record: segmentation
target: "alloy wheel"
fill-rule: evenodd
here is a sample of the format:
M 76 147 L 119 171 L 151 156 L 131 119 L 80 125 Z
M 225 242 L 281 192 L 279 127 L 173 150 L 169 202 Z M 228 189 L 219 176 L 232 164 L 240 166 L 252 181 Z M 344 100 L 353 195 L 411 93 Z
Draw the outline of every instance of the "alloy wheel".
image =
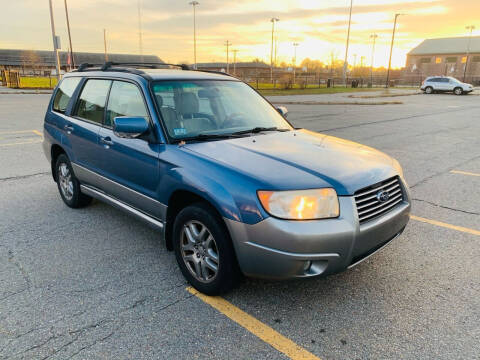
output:
M 180 237 L 180 245 L 182 258 L 189 272 L 200 282 L 208 283 L 214 280 L 218 274 L 219 266 L 219 254 L 217 245 L 214 238 L 208 228 L 200 222 L 192 220 L 184 224 Z
M 62 194 L 69 202 L 73 197 L 74 189 L 71 172 L 67 164 L 65 163 L 61 163 L 58 169 L 58 180 Z

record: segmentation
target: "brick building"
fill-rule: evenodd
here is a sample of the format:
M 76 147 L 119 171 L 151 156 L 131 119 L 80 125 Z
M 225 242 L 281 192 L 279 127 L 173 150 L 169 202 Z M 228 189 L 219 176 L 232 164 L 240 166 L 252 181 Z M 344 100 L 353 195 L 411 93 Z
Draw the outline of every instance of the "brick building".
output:
M 480 85 L 480 36 L 472 36 L 471 38 L 464 37 L 429 39 L 425 40 L 407 54 L 407 59 L 404 77 L 423 78 L 430 76 L 451 76 L 463 81 L 465 72 L 465 81 L 474 84 Z M 468 63 L 467 60 L 467 51 L 468 53 Z

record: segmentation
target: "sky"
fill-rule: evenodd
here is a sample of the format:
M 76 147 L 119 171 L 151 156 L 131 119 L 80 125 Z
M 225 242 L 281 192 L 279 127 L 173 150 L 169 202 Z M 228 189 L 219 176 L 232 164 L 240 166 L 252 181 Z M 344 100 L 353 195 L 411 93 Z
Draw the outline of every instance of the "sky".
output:
M 294 55 L 294 42 L 298 43 L 297 52 L 297 64 L 307 57 L 329 63 L 332 56 L 340 60 L 344 59 L 350 0 L 198 0 L 200 4 L 196 7 L 197 37 L 197 62 L 226 61 L 226 40 L 232 43 L 231 49 L 237 49 L 237 61 L 252 61 L 255 57 L 270 63 L 272 16 L 280 19 L 276 24 L 275 35 L 277 39 L 277 62 L 291 63 Z M 139 40 L 138 1 L 141 9 L 142 39 L 143 54 L 155 54 L 166 62 L 177 63 L 184 62 L 193 63 L 193 9 L 188 0 L 67 0 L 74 51 L 104 52 L 103 29 L 106 28 L 108 52 L 140 54 Z M 387 65 L 395 12 L 406 14 L 399 17 L 392 60 L 392 67 L 404 67 L 407 52 L 427 38 L 462 36 L 467 35 L 466 25 L 476 25 L 475 35 L 480 35 L 480 0 L 353 0 L 352 21 L 348 62 L 352 65 L 362 63 L 370 65 L 372 50 L 371 34 L 377 33 L 374 63 L 375 67 Z M 0 49 L 24 49 L 47 50 L 52 49 L 51 27 L 47 0 L 0 0 L 3 17 L 0 23 Z M 62 50 L 69 49 L 65 17 L 64 0 L 52 0 L 57 35 L 61 36 Z

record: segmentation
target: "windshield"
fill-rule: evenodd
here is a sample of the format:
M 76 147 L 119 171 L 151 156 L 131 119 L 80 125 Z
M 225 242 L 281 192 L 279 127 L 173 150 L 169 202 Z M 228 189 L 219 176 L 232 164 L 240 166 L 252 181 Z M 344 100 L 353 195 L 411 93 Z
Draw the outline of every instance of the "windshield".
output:
M 281 131 L 293 129 L 288 122 L 264 99 L 246 84 L 238 81 L 204 80 L 184 80 L 180 81 L 159 81 L 153 83 L 153 90 L 157 104 L 169 135 L 173 139 L 178 140 L 192 138 L 201 135 L 226 135 L 253 129 L 264 128 L 268 130 L 277 129 Z

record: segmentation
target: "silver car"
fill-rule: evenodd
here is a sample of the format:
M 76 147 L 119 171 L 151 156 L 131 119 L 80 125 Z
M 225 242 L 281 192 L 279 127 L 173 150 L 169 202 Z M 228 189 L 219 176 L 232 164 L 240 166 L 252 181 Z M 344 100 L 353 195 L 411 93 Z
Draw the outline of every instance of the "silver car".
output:
M 437 92 L 452 92 L 457 95 L 467 94 L 473 91 L 473 84 L 464 83 L 459 80 L 452 77 L 438 77 L 427 77 L 421 86 L 421 90 L 427 94 L 431 94 Z

